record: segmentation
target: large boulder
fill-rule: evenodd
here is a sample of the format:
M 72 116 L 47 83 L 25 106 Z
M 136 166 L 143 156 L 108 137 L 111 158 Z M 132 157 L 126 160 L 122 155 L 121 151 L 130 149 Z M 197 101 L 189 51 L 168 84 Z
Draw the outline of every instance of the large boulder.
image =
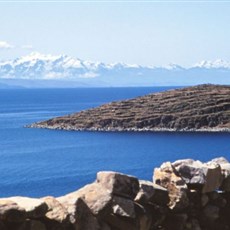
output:
M 206 183 L 203 185 L 202 190 L 203 193 L 206 193 L 214 191 L 220 188 L 221 184 L 222 184 L 223 178 L 221 171 L 221 168 L 219 164 L 212 162 L 207 162 L 209 163 L 205 163 L 203 168 L 206 179 Z
M 29 218 L 37 218 L 44 217 L 47 211 L 48 211 L 48 207 L 46 203 L 40 199 L 31 198 L 27 197 L 22 197 L 18 196 L 16 197 L 11 197 L 7 198 L 7 200 L 13 202 L 18 205 L 21 209 L 24 209 L 26 213 L 26 217 Z
M 195 189 L 200 186 L 201 187 L 205 182 L 205 176 L 203 170 L 202 171 L 203 164 L 202 162 L 193 160 L 194 159 L 184 159 L 182 160 L 178 160 L 172 163 L 172 165 L 174 168 L 176 172 L 185 182 L 190 188 Z
M 169 203 L 169 207 L 172 209 L 182 209 L 188 206 L 189 203 L 187 195 L 187 191 L 188 189 L 186 184 L 184 180 L 179 176 L 175 173 L 175 169 L 174 168 L 170 162 L 166 162 L 161 165 L 160 168 L 155 168 L 153 178 L 154 183 L 155 183 L 167 189 L 169 193 L 170 202 Z
M 112 194 L 107 190 L 97 183 L 93 183 L 88 185 L 87 185 L 79 190 L 57 198 L 57 199 L 67 210 L 73 220 L 72 222 L 74 222 L 75 221 L 76 213 L 77 202 L 80 197 L 86 204 L 94 215 L 100 218 L 105 215 L 112 210 Z
M 132 176 L 127 175 L 120 173 L 108 171 L 97 172 L 97 183 L 99 183 L 103 188 L 107 190 L 111 193 L 115 195 L 122 196 L 127 198 L 134 199 L 136 196 L 139 190 L 139 182 L 137 178 Z
M 25 209 L 21 207 L 15 202 L 8 199 L 0 199 L 0 220 L 2 220 L 12 222 L 23 222 L 26 218 L 26 213 Z
M 76 220 L 74 224 L 74 230 L 100 230 L 101 228 L 96 217 L 93 214 L 89 208 L 84 201 L 80 198 L 76 201 L 76 217 L 75 215 Z
M 214 162 L 220 165 L 222 176 L 223 177 L 223 181 L 220 187 L 221 190 L 228 192 L 230 191 L 230 164 L 228 160 L 222 157 L 218 158 L 216 158 L 211 161 L 212 162 Z
M 141 203 L 149 203 L 161 205 L 167 205 L 169 202 L 169 195 L 167 189 L 166 189 L 161 186 L 157 184 L 151 183 L 153 182 L 143 180 L 139 180 L 140 189 L 135 199 L 136 202 Z
M 222 177 L 220 165 L 214 162 L 203 163 L 199 161 L 197 161 L 190 159 L 185 159 L 183 160 L 179 160 L 172 163 L 172 165 L 176 172 L 185 182 L 190 189 L 200 190 L 203 193 L 214 191 L 219 188 L 222 182 Z
M 65 228 L 63 229 L 84 230 L 100 230 L 100 227 L 97 218 L 90 209 L 86 203 L 79 195 L 80 194 L 75 194 L 71 193 L 63 197 L 58 198 L 58 199 L 66 209 L 68 212 L 69 217 L 69 221 L 73 227 L 73 228 Z
M 50 220 L 52 220 L 61 223 L 66 222 L 68 218 L 68 214 L 67 210 L 58 200 L 51 196 L 47 196 L 49 197 L 45 197 L 41 199 L 47 204 L 48 208 L 48 212 L 46 213 L 46 217 Z

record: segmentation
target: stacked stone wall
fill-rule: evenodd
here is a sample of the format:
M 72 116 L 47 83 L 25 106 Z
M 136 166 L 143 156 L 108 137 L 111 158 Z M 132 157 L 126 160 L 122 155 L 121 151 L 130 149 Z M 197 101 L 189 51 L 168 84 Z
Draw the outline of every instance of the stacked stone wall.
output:
M 49 196 L 41 198 L 18 197 L 0 198 L 0 230 L 153 230 L 157 229 L 166 230 L 230 230 L 230 163 L 223 157 L 204 163 L 190 159 L 180 160 L 173 162 L 165 162 L 158 168 L 154 168 L 153 181 L 138 180 L 138 178 L 116 172 L 99 172 L 94 182 L 76 191 L 60 197 L 53 197 Z

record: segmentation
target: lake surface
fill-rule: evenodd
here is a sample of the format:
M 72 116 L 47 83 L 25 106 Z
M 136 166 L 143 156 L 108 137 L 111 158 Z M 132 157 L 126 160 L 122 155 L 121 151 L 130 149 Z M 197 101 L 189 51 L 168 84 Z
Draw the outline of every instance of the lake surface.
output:
M 130 132 L 82 132 L 23 128 L 26 125 L 38 121 L 70 113 L 97 106 L 107 102 L 129 98 L 169 89 L 169 87 L 159 88 L 124 88 L 60 89 L 22 89 L 0 90 L 0 197 L 19 195 L 37 197 L 48 195 L 59 196 L 77 189 L 95 180 L 96 172 L 104 170 L 113 170 L 133 175 L 143 179 L 151 180 L 153 168 L 160 166 L 165 161 L 172 161 L 183 158 L 192 158 L 206 161 L 219 156 L 223 156 L 230 159 L 230 133 L 158 133 L 144 132 L 140 133 Z

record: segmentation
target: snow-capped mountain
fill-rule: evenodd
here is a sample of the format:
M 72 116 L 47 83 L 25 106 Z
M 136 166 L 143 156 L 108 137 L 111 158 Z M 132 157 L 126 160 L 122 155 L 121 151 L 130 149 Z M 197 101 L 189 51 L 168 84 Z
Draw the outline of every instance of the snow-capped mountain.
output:
M 214 68 L 217 69 L 219 68 L 220 70 L 220 68 L 225 69 L 230 69 L 230 62 L 220 59 L 218 59 L 214 61 L 208 61 L 204 60 L 194 65 L 193 67 L 197 67 L 201 68 L 210 69 Z
M 138 86 L 169 85 L 189 85 L 205 83 L 230 84 L 230 62 L 222 60 L 210 61 L 203 61 L 194 65 L 189 68 L 185 68 L 179 65 L 171 64 L 161 67 L 149 66 L 131 65 L 123 63 L 106 64 L 101 62 L 92 62 L 83 60 L 65 55 L 45 55 L 36 52 L 13 60 L 5 61 L 0 61 L 0 83 L 4 84 L 9 82 L 17 82 L 17 85 L 22 85 L 21 82 L 25 85 L 25 80 L 36 80 L 35 87 L 39 86 L 37 81 L 46 80 L 46 82 L 40 86 L 51 84 L 47 80 L 59 81 L 59 87 L 60 85 L 60 81 L 68 81 L 70 83 L 62 83 L 63 87 L 74 86 L 85 86 L 89 87 L 96 86 Z M 8 82 L 4 80 L 9 78 Z
M 93 72 L 100 67 L 101 63 L 93 63 L 70 57 L 66 55 L 57 55 L 59 56 L 47 55 L 42 54 L 35 52 L 37 53 L 31 53 L 30 55 L 15 59 L 10 61 L 0 62 L 0 77 L 5 78 L 9 78 L 32 79 L 51 79 L 70 78 L 78 76 L 79 77 L 87 77 L 94 76 Z
M 173 70 L 181 68 L 181 67 L 177 65 L 171 64 L 165 67 L 145 67 L 138 65 L 132 65 L 121 63 L 106 64 L 99 62 L 94 63 L 94 62 L 85 61 L 65 55 L 46 55 L 34 52 L 29 55 L 18 58 L 14 60 L 0 62 L 0 78 L 39 79 L 68 79 L 87 78 L 91 78 L 99 76 L 106 74 L 108 75 L 112 75 L 116 73 L 131 74 L 135 75 L 135 71 L 139 75 L 143 75 L 146 70 L 150 71 L 156 69 L 160 69 Z

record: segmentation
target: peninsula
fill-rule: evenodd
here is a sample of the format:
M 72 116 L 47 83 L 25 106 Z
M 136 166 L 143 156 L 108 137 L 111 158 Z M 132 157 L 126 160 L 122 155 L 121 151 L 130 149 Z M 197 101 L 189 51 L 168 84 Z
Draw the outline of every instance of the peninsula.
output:
M 101 106 L 76 113 L 32 124 L 28 127 L 55 129 L 74 130 L 101 131 L 191 131 L 230 132 L 230 86 L 207 84 L 172 90 L 142 96 L 132 99 L 108 103 Z

